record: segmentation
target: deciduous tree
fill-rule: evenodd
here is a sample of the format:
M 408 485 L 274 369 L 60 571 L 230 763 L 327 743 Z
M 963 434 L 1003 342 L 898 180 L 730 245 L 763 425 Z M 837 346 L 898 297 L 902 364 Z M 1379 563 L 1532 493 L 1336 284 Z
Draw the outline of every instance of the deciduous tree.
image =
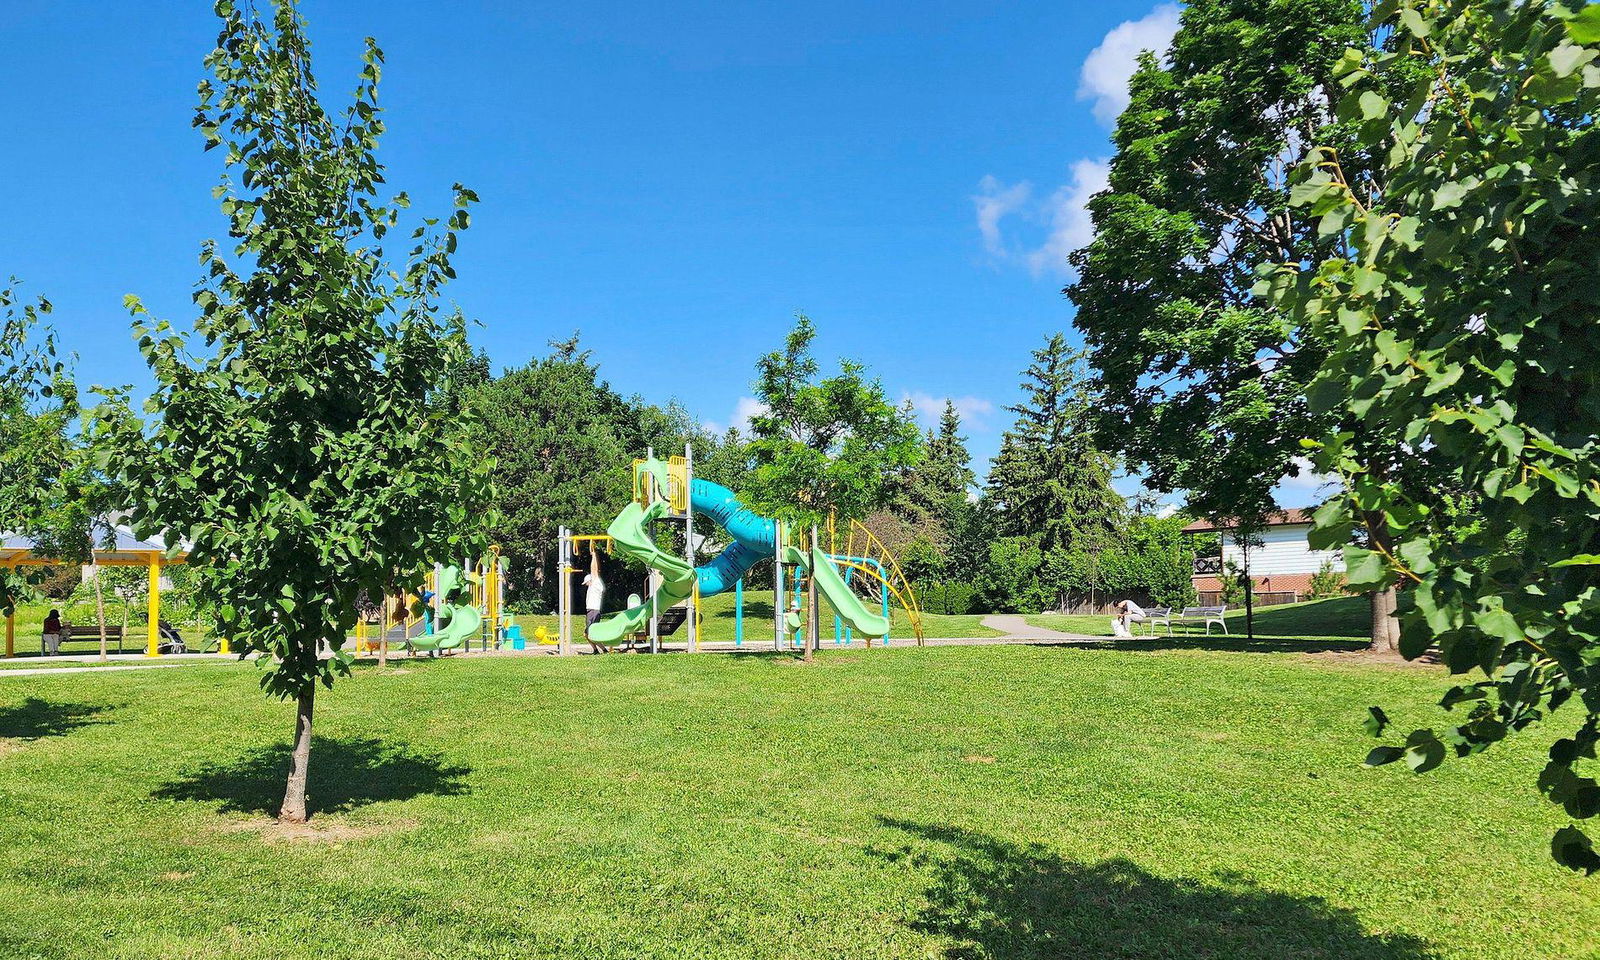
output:
M 383 53 L 369 38 L 353 103 L 339 115 L 329 115 L 317 93 L 304 24 L 292 2 L 278 5 L 269 21 L 224 0 L 215 5 L 222 26 L 194 120 L 209 149 L 221 149 L 228 172 L 216 190 L 232 244 L 204 243 L 205 280 L 193 297 L 199 312 L 188 335 L 154 319 L 130 296 L 138 342 L 155 380 L 148 428 L 122 431 L 138 529 L 187 537 L 203 596 L 240 652 L 263 654 L 262 686 L 269 695 L 296 700 L 296 731 L 281 820 L 304 822 L 315 691 L 350 669 L 342 646 L 355 621 L 357 597 L 419 586 L 427 563 L 476 550 L 478 523 L 487 505 L 483 454 L 461 444 L 464 410 L 452 401 L 451 372 L 467 366 L 462 320 L 440 311 L 440 290 L 454 274 L 449 262 L 476 196 L 457 184 L 454 210 L 442 224 L 430 219 L 415 229 L 404 260 L 388 258 L 383 245 L 407 199 L 379 200 L 384 175 L 376 153 L 384 125 L 376 96 Z
M 751 420 L 753 438 L 749 447 L 754 466 L 746 484 L 754 507 L 799 523 L 822 523 L 832 510 L 842 520 L 863 518 L 874 509 L 886 505 L 894 490 L 888 478 L 914 465 L 921 453 L 917 427 L 909 415 L 888 400 L 880 382 L 867 376 L 863 364 L 842 359 L 838 374 L 823 378 L 811 349 L 816 330 L 809 318 L 799 314 L 783 348 L 758 360 L 755 393 L 766 408 Z
M 1574 10 L 1541 0 L 1513 4 L 1486 0 L 1389 0 L 1375 7 L 1373 28 L 1392 37 L 1383 51 L 1353 49 L 1340 60 L 1341 116 L 1354 132 L 1356 150 L 1378 159 L 1384 189 L 1371 192 L 1349 173 L 1346 149 L 1322 146 L 1302 168 L 1294 199 L 1347 251 L 1310 268 L 1296 257 L 1270 271 L 1262 285 L 1328 346 L 1328 359 L 1310 388 L 1312 408 L 1350 418 L 1351 427 L 1326 434 L 1317 452 L 1319 466 L 1343 476 L 1348 493 L 1317 511 L 1316 546 L 1343 544 L 1354 527 L 1368 528 L 1372 548 L 1346 547 L 1349 584 L 1372 589 L 1404 583 L 1400 650 L 1411 659 L 1434 647 L 1452 673 L 1482 672 L 1483 679 L 1451 689 L 1442 704 L 1465 715 L 1454 726 L 1413 730 L 1404 744 L 1374 749 L 1369 763 L 1403 760 L 1417 773 L 1483 749 L 1566 708 L 1573 733 L 1557 741 L 1537 782 L 1575 820 L 1600 813 L 1600 784 L 1591 774 L 1600 734 L 1600 367 L 1600 288 L 1595 283 L 1600 215 L 1600 4 Z M 1555 859 L 1585 873 L 1600 869 L 1590 838 L 1574 824 L 1556 833 Z M 1473 521 L 1460 523 L 1456 500 L 1439 492 L 1463 492 Z M 1388 719 L 1375 708 L 1371 728 L 1382 733 Z

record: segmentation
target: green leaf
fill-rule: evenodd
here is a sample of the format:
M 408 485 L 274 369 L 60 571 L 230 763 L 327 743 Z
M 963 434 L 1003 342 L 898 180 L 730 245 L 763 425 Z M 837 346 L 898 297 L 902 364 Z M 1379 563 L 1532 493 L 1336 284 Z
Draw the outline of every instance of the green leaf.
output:
M 1600 565 L 1600 554 L 1594 554 L 1584 553 L 1551 563 L 1552 568 L 1593 565 Z
M 1377 589 L 1388 585 L 1391 573 L 1383 556 L 1375 551 L 1352 545 L 1346 545 L 1343 550 L 1346 569 L 1347 585 L 1354 590 Z
M 1389 104 L 1382 96 L 1373 91 L 1368 90 L 1361 93 L 1358 102 L 1361 115 L 1363 120 L 1371 120 L 1383 116 L 1388 112 Z
M 1460 181 L 1448 181 L 1437 188 L 1433 194 L 1433 209 L 1438 210 L 1450 209 L 1460 206 L 1469 189 L 1468 185 Z
M 1600 3 L 1588 3 L 1577 14 L 1566 22 L 1566 29 L 1569 37 L 1578 44 L 1591 45 L 1600 44 Z

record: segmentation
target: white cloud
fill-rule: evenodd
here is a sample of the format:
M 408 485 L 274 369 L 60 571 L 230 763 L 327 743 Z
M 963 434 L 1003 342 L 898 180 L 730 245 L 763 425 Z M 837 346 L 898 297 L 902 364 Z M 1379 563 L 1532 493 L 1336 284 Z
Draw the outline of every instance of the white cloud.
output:
M 1313 505 L 1318 501 L 1326 498 L 1337 478 L 1315 472 L 1315 466 L 1307 457 L 1294 458 L 1293 462 L 1300 472 L 1297 476 L 1286 476 L 1280 482 L 1275 492 L 1276 499 L 1290 507 L 1301 507 Z
M 1050 228 L 1044 244 L 1027 255 L 1029 270 L 1036 276 L 1068 272 L 1068 254 L 1089 244 L 1095 234 L 1088 206 L 1089 200 L 1108 186 L 1109 161 L 1082 159 L 1072 165 L 1070 183 L 1056 190 L 1047 205 Z
M 1006 253 L 999 223 L 1008 215 L 1022 208 L 1028 201 L 1031 191 L 1031 184 L 1024 182 L 1006 188 L 992 175 L 983 177 L 979 185 L 979 193 L 972 198 L 976 209 L 978 226 L 985 250 L 996 258 L 1004 258 Z
M 1129 102 L 1128 83 L 1136 69 L 1139 53 L 1148 50 L 1164 56 L 1178 27 L 1179 5 L 1168 3 L 1156 7 L 1143 18 L 1123 22 L 1111 30 L 1082 64 L 1077 99 L 1093 101 L 1092 110 L 1099 123 L 1110 127 Z
M 760 401 L 748 396 L 741 396 L 736 403 L 730 419 L 726 424 L 709 419 L 702 422 L 702 428 L 707 431 L 719 435 L 724 433 L 731 427 L 738 430 L 743 434 L 749 435 L 751 427 L 750 423 L 751 419 L 767 411 L 768 407 Z
M 995 405 L 992 401 L 971 395 L 952 397 L 935 396 L 922 391 L 911 391 L 902 395 L 902 403 L 909 402 L 922 423 L 929 428 L 936 427 L 943 413 L 947 399 L 953 404 L 966 429 L 984 431 L 989 429 L 987 418 L 994 413 Z
M 1083 158 L 1071 165 L 1069 182 L 1054 191 L 1048 199 L 1032 203 L 1032 184 L 1025 182 L 1007 187 L 991 175 L 980 181 L 980 193 L 973 197 L 980 234 L 985 250 L 997 261 L 1024 263 L 1034 276 L 1063 276 L 1069 273 L 1068 256 L 1072 251 L 1088 244 L 1093 239 L 1093 225 L 1087 205 L 1089 200 L 1108 186 L 1109 160 Z M 1008 242 L 1003 222 L 1011 213 L 1043 226 L 1042 238 L 1036 229 L 1034 243 Z

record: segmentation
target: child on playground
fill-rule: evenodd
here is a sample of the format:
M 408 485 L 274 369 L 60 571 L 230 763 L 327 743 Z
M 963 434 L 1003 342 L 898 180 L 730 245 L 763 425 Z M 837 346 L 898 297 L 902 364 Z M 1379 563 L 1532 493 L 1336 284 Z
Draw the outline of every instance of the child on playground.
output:
M 1113 608 L 1115 615 L 1112 621 L 1113 636 L 1120 638 L 1129 638 L 1133 636 L 1130 625 L 1135 622 L 1143 621 L 1146 617 L 1146 612 L 1132 600 L 1125 599 L 1115 604 Z
M 604 582 L 600 575 L 598 552 L 590 547 L 591 558 L 590 571 L 581 582 L 586 589 L 586 638 L 589 630 L 600 619 L 605 589 Z M 605 646 L 590 641 L 591 651 L 595 653 L 607 653 Z

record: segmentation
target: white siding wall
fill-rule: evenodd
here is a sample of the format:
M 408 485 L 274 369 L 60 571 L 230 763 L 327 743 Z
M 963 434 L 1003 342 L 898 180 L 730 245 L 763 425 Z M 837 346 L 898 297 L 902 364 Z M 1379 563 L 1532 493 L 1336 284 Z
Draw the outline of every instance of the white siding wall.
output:
M 1260 535 L 1261 545 L 1251 547 L 1249 554 L 1249 569 L 1253 578 L 1280 574 L 1308 574 L 1317 572 L 1325 561 L 1332 561 L 1333 569 L 1342 571 L 1344 567 L 1341 551 L 1335 550 L 1316 551 L 1309 548 L 1306 537 L 1310 527 L 1309 523 L 1269 527 Z M 1222 541 L 1222 554 L 1224 561 L 1243 568 L 1243 551 L 1227 534 Z

